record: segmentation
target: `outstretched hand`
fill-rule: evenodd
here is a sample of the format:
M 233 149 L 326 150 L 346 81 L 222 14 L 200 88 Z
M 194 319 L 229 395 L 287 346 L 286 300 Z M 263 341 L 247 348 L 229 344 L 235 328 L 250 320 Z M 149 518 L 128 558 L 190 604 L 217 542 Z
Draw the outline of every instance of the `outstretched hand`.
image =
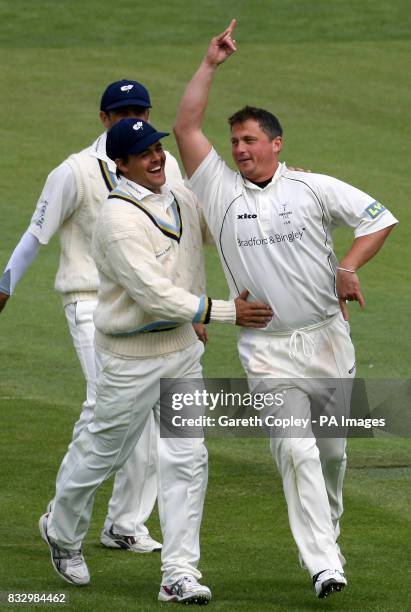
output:
M 232 33 L 236 25 L 236 20 L 233 19 L 227 29 L 219 35 L 213 38 L 212 39 L 206 54 L 205 59 L 210 65 L 217 66 L 227 60 L 236 50 L 236 41 L 232 39 Z
M 245 289 L 240 293 L 239 297 L 234 300 L 236 309 L 236 325 L 254 328 L 264 328 L 272 320 L 273 312 L 269 305 L 258 302 L 246 302 L 249 295 L 249 291 Z

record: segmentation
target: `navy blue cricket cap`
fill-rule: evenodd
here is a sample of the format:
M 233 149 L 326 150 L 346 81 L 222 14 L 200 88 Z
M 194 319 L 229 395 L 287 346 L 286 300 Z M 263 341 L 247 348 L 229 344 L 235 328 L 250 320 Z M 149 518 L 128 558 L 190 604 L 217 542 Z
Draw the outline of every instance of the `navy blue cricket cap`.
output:
M 125 106 L 138 106 L 146 108 L 151 108 L 151 103 L 149 94 L 147 90 L 142 84 L 135 81 L 123 79 L 124 80 L 117 81 L 109 85 L 104 92 L 101 99 L 100 110 L 107 112 Z
M 170 134 L 166 132 L 159 132 L 151 125 L 142 119 L 128 118 L 124 118 L 119 121 L 107 132 L 106 149 L 107 154 L 110 159 L 114 160 L 118 158 L 123 158 L 130 154 L 138 155 L 162 138 Z

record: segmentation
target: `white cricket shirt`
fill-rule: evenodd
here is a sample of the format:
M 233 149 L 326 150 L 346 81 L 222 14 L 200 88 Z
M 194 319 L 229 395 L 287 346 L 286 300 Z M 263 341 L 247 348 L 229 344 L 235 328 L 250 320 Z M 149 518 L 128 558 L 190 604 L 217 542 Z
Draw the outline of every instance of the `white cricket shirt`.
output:
M 269 304 L 275 312 L 272 321 L 263 331 L 286 332 L 317 324 L 337 314 L 340 310 L 335 288 L 337 260 L 333 250 L 332 228 L 345 225 L 353 229 L 355 237 L 364 236 L 394 224 L 398 221 L 385 207 L 370 196 L 352 186 L 329 176 L 287 170 L 286 164 L 280 164 L 271 182 L 262 189 L 242 177 L 239 172 L 232 171 L 213 148 L 189 180 L 189 185 L 203 204 L 205 218 L 216 242 L 232 297 L 236 297 L 243 289 L 249 289 L 252 299 Z

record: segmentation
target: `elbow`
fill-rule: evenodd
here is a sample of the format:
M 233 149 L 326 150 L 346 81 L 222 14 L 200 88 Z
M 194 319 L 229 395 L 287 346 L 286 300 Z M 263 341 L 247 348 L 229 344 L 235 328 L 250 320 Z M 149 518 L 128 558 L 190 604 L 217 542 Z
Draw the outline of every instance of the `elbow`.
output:
M 189 117 L 187 113 L 178 112 L 172 129 L 176 139 L 180 139 L 181 140 L 192 134 L 195 129 L 195 127 Z
M 177 117 L 172 129 L 177 142 L 179 142 L 179 141 L 181 137 L 184 132 L 184 122 L 182 121 Z
M 379 239 L 381 243 L 382 244 L 388 237 L 397 224 L 395 223 L 383 229 L 376 233 L 376 235 Z

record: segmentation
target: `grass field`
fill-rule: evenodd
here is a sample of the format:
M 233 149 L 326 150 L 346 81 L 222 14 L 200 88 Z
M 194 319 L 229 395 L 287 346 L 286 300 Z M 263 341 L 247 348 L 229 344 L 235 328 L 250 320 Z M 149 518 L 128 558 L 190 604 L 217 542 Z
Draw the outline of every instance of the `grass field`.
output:
M 360 377 L 410 379 L 409 287 L 410 253 L 409 241 L 410 109 L 410 12 L 406 0 L 293 0 L 224 0 L 160 0 L 153 4 L 124 0 L 110 3 L 106 0 L 0 0 L 0 48 L 3 56 L 0 83 L 2 162 L 0 169 L 0 272 L 27 225 L 48 172 L 69 154 L 90 144 L 99 133 L 98 108 L 100 93 L 109 82 L 128 76 L 148 85 L 154 102 L 152 121 L 159 130 L 171 128 L 178 100 L 211 36 L 219 32 L 233 16 L 238 19 L 238 54 L 220 70 L 211 96 L 205 129 L 218 150 L 228 158 L 229 150 L 225 118 L 246 103 L 269 107 L 279 116 L 285 129 L 286 143 L 283 157 L 288 163 L 339 177 L 378 197 L 402 221 L 382 251 L 360 274 L 368 307 L 362 312 L 352 304 L 351 321 Z M 213 610 L 300 611 L 304 610 L 399 611 L 408 609 L 406 545 L 410 535 L 409 508 L 410 444 L 406 438 L 350 440 L 349 468 L 346 480 L 342 543 L 348 562 L 349 590 L 326 602 L 315 601 L 306 575 L 300 570 L 289 530 L 280 482 L 263 439 L 209 440 L 210 478 L 203 528 L 201 568 L 214 593 Z M 94 582 L 82 590 L 63 584 L 50 567 L 47 550 L 38 535 L 37 521 L 53 491 L 53 482 L 84 395 L 84 385 L 58 297 L 52 291 L 58 253 L 57 238 L 39 256 L 0 316 L 0 482 L 1 490 L 0 591 L 62 591 L 69 595 L 68 610 L 156 610 L 160 557 L 102 550 L 98 539 L 111 486 L 108 482 L 99 491 L 85 551 Z M 207 377 L 243 376 L 235 348 L 236 329 L 213 325 L 203 367 Z M 215 251 L 207 248 L 208 289 L 211 296 L 224 298 L 228 294 Z M 349 245 L 351 235 L 342 231 L 336 241 L 339 254 Z M 149 524 L 154 534 L 161 536 L 155 515 Z M 175 143 L 170 137 L 166 147 L 176 154 Z

